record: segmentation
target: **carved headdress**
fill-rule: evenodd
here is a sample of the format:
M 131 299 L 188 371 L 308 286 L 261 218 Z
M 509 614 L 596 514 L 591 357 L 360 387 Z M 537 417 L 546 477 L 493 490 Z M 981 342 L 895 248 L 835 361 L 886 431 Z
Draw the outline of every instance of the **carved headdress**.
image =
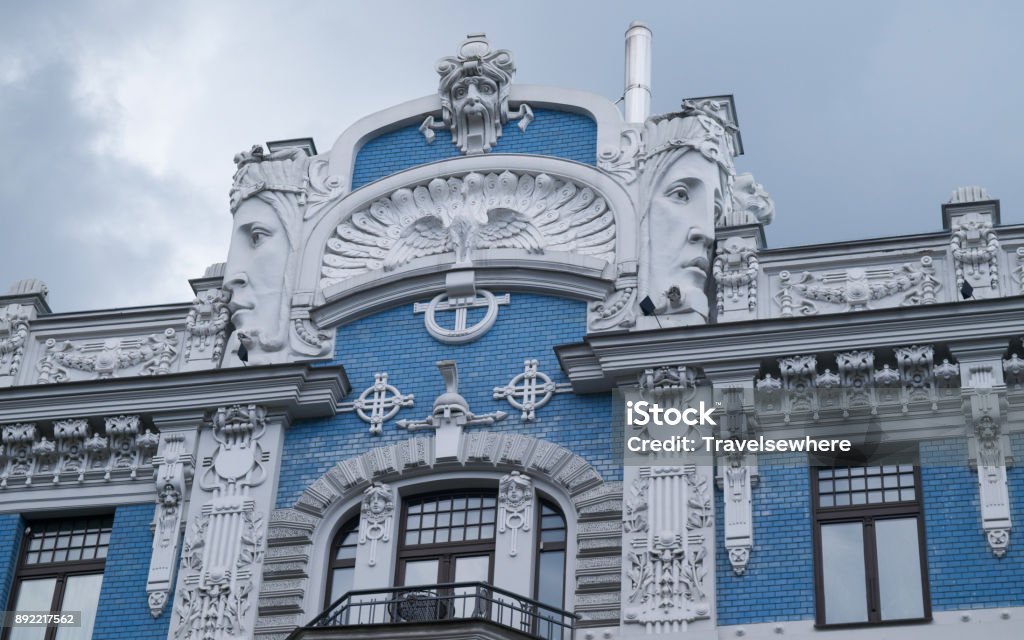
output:
M 256 196 L 266 201 L 280 216 L 293 247 L 301 240 L 298 230 L 304 216 L 298 214 L 306 204 L 309 187 L 309 170 L 310 158 L 304 150 L 296 147 L 265 153 L 261 146 L 255 144 L 250 151 L 237 153 L 234 158 L 236 168 L 230 193 L 230 210 L 234 214 L 246 199 Z
M 653 116 L 646 122 L 644 136 L 645 149 L 644 160 L 649 163 L 664 152 L 684 148 L 695 150 L 710 161 L 716 162 L 729 176 L 734 174 L 733 156 L 735 152 L 733 136 L 738 129 L 728 119 L 725 103 L 711 99 L 684 101 L 679 112 Z

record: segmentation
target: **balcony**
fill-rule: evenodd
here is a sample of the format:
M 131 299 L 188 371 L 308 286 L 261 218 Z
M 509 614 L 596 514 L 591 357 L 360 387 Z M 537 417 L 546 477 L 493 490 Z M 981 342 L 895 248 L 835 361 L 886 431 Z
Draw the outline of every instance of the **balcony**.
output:
M 307 625 L 292 633 L 287 640 L 382 640 L 398 638 L 426 638 L 436 640 L 573 640 L 576 618 L 573 614 L 480 582 L 457 583 L 348 592 Z

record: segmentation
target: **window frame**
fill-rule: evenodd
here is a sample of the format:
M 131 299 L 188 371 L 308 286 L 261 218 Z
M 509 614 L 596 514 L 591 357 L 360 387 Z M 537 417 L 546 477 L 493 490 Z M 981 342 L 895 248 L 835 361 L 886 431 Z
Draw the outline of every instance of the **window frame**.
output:
M 455 560 L 459 557 L 488 555 L 488 578 L 485 582 L 493 585 L 494 574 L 495 552 L 497 541 L 498 488 L 468 488 L 431 491 L 403 497 L 399 517 L 398 537 L 396 541 L 396 564 L 394 586 L 399 587 L 413 587 L 418 585 L 405 585 L 407 561 L 438 558 L 438 580 L 435 584 L 445 584 L 454 582 Z M 417 500 L 440 499 L 454 496 L 475 496 L 495 498 L 495 514 L 494 533 L 491 538 L 469 542 L 464 541 L 407 545 L 406 541 L 409 504 Z
M 20 593 L 22 583 L 26 580 L 50 578 L 55 578 L 54 592 L 48 610 L 54 612 L 62 610 L 68 578 L 73 576 L 92 575 L 104 576 L 107 554 L 102 559 L 78 560 L 28 564 L 27 559 L 30 549 L 31 532 L 33 528 L 50 524 L 72 521 L 87 521 L 93 519 L 109 519 L 110 538 L 105 546 L 108 554 L 113 536 L 114 514 L 98 514 L 68 518 L 50 518 L 25 521 L 23 526 L 21 543 L 16 567 L 6 605 L 6 610 L 13 611 Z M 54 640 L 59 628 L 51 625 L 47 627 L 43 636 L 44 640 Z M 1 629 L 0 640 L 7 640 L 12 632 L 12 626 Z
M 335 569 L 353 568 L 353 578 L 357 562 L 357 557 L 341 560 L 337 560 L 337 552 L 345 538 L 352 533 L 356 533 L 357 539 L 355 547 L 358 551 L 358 537 L 361 519 L 359 513 L 345 520 L 331 539 L 329 555 L 326 571 L 326 581 L 324 609 L 328 609 L 337 600 L 346 594 L 331 594 Z
M 869 464 L 851 460 L 835 460 L 832 465 L 812 465 L 809 470 L 813 537 L 815 601 L 815 628 L 838 629 L 927 623 L 932 621 L 923 498 L 919 463 L 901 463 L 913 465 L 915 500 L 885 503 L 820 507 L 819 471 L 828 468 L 884 466 L 888 464 L 901 464 L 894 462 Z M 903 519 L 916 518 L 921 581 L 922 617 L 890 620 L 882 620 L 875 523 L 880 520 Z M 826 623 L 826 617 L 821 525 L 826 524 L 850 523 L 861 523 L 864 548 L 864 567 L 868 620 L 855 622 Z
M 566 583 L 568 560 L 568 545 L 569 531 L 568 520 L 558 503 L 537 495 L 536 500 L 537 504 L 535 529 L 537 539 L 533 580 L 533 593 L 531 597 L 539 602 L 540 579 L 542 555 L 546 552 L 563 551 L 562 584 L 562 603 L 558 604 L 558 609 L 564 609 L 567 594 Z M 556 512 L 562 519 L 564 525 L 565 539 L 559 542 L 544 542 L 541 538 L 544 531 L 543 527 L 544 505 Z

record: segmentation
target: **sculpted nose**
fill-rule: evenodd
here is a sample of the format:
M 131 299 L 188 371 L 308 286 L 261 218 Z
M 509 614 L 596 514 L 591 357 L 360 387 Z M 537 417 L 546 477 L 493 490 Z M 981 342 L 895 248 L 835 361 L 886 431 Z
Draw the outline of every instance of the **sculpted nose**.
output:
M 244 287 L 248 285 L 248 279 L 246 274 L 242 273 L 235 273 L 226 278 L 223 284 L 224 287 L 232 292 L 239 288 Z
M 713 232 L 701 226 L 695 226 L 690 229 L 687 238 L 687 242 L 693 244 L 700 244 L 709 247 L 713 244 L 714 236 Z

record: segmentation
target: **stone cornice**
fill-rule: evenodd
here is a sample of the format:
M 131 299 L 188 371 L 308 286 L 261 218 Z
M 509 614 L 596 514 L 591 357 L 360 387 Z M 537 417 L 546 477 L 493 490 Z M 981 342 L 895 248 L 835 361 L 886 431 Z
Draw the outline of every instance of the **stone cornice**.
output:
M 902 346 L 913 344 L 946 344 L 955 352 L 958 344 L 968 345 L 991 339 L 1008 340 L 1024 333 L 1024 295 L 1005 298 L 804 317 L 746 321 L 721 324 L 626 333 L 622 332 L 587 335 L 584 342 L 557 346 L 555 350 L 562 366 L 577 393 L 606 391 L 615 387 L 619 381 L 633 380 L 645 368 L 683 364 L 699 367 L 706 363 L 743 365 L 787 355 Z
M 814 244 L 802 244 L 762 249 L 759 254 L 769 260 L 781 260 L 803 258 L 813 258 L 825 255 L 843 256 L 852 253 L 879 251 L 894 251 L 900 254 L 909 255 L 915 251 L 931 249 L 941 250 L 949 241 L 949 230 L 910 234 L 902 236 L 882 236 L 837 242 L 825 242 Z M 1024 237 L 1024 224 L 998 226 L 999 238 L 1012 244 Z
M 223 369 L 156 376 L 121 378 L 14 387 L 0 390 L 0 414 L 4 423 L 44 421 L 118 414 L 166 414 L 238 404 L 259 404 L 278 412 L 287 412 L 293 419 L 334 415 L 338 404 L 350 390 L 346 373 L 342 366 L 312 367 L 302 364 L 279 365 Z
M 48 331 L 71 330 L 93 331 L 103 328 L 123 328 L 132 329 L 149 325 L 162 327 L 183 325 L 185 317 L 192 306 L 190 301 L 181 303 L 98 310 L 52 313 L 41 316 L 32 322 L 33 331 Z

